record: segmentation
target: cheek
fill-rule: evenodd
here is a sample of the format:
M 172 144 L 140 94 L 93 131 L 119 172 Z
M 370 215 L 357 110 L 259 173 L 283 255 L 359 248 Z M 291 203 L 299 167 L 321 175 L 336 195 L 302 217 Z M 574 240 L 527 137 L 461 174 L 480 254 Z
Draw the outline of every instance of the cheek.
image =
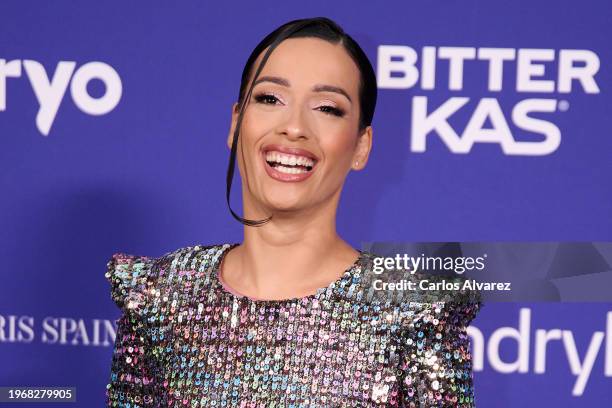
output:
M 252 109 L 248 109 L 244 114 L 241 129 L 240 137 L 245 143 L 245 148 L 251 148 L 253 143 L 255 143 L 270 130 L 271 126 L 270 118 L 266 118 L 262 116 L 262 113 Z
M 352 158 L 352 153 L 355 146 L 355 136 L 348 131 L 344 132 L 340 132 L 328 135 L 330 137 L 326 137 L 321 141 L 321 145 L 325 153 L 328 160 L 334 167 L 338 167 L 337 165 L 348 163 Z

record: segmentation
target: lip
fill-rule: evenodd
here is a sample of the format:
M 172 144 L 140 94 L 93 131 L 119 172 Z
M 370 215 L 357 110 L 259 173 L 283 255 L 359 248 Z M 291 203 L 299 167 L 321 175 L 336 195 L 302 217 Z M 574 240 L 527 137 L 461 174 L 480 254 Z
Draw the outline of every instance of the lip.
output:
M 315 170 L 318 159 L 314 154 L 306 150 L 298 148 L 292 148 L 273 144 L 275 145 L 268 145 L 263 148 L 261 156 L 265 170 L 270 177 L 276 180 L 284 182 L 300 182 L 305 180 L 310 177 Z M 315 164 L 309 172 L 297 174 L 290 174 L 281 172 L 270 166 L 266 160 L 266 153 L 272 150 L 284 153 L 304 156 L 314 160 Z

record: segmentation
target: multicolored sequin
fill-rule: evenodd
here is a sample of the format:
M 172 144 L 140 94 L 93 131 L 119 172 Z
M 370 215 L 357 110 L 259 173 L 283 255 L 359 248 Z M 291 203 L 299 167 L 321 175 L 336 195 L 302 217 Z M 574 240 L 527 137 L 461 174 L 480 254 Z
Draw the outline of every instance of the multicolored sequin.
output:
M 239 243 L 182 248 L 157 258 L 116 253 L 108 262 L 106 276 L 111 284 L 111 296 L 123 313 L 118 322 L 110 380 L 106 392 L 107 407 L 391 407 L 474 407 L 471 355 L 466 328 L 482 306 L 479 294 L 471 292 L 443 300 L 423 299 L 424 294 L 408 294 L 403 291 L 380 291 L 373 288 L 373 280 L 382 278 L 372 272 L 373 253 L 360 251 L 359 259 L 336 281 L 308 297 L 284 300 L 256 300 L 232 293 L 224 288 L 217 273 L 223 256 Z M 416 279 L 416 275 L 396 272 L 395 278 Z

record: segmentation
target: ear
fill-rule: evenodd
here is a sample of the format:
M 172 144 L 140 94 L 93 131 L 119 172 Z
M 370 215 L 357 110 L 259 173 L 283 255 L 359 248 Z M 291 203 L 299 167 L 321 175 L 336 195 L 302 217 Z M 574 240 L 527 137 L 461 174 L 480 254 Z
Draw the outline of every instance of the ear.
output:
M 238 116 L 239 110 L 237 101 L 232 106 L 231 120 L 231 124 L 230 129 L 228 134 L 227 143 L 228 148 L 231 149 L 234 135 L 234 130 L 235 132 Z
M 352 166 L 351 166 L 353 170 L 360 170 L 364 168 L 368 160 L 369 155 L 372 147 L 372 142 L 373 130 L 372 126 L 367 126 L 359 137 L 357 142 L 357 146 L 355 150 L 353 157 Z

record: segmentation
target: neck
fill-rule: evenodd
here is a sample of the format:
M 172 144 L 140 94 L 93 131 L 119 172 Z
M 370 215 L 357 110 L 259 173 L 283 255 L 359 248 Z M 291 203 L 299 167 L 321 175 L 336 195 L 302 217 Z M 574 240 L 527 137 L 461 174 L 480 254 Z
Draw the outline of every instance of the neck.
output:
M 246 227 L 244 242 L 227 253 L 220 268 L 220 273 L 227 286 L 249 297 L 261 299 L 282 299 L 307 296 L 315 293 L 317 289 L 325 287 L 340 278 L 344 272 L 354 263 L 360 253 L 339 237 L 334 230 L 322 230 L 313 226 L 299 232 L 280 233 L 278 227 L 271 222 L 261 227 Z

